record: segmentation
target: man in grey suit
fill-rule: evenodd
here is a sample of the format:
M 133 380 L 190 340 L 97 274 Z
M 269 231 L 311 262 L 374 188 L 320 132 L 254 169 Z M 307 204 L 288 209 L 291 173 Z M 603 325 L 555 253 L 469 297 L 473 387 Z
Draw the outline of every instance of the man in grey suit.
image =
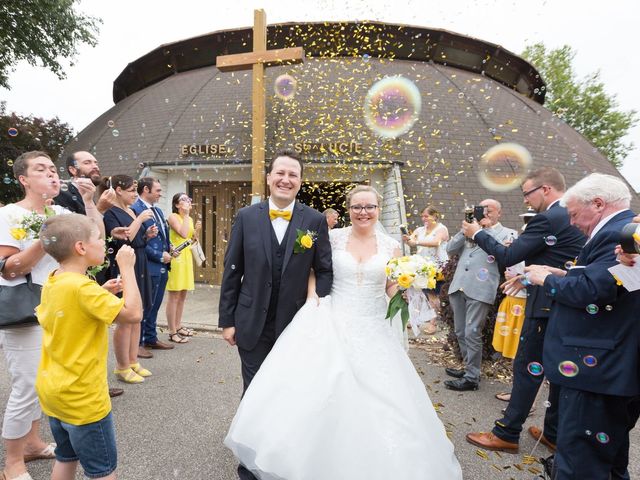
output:
M 456 379 L 444 381 L 446 388 L 459 391 L 478 390 L 482 355 L 482 331 L 489 311 L 495 300 L 500 278 L 499 264 L 472 241 L 466 239 L 461 230 L 448 243 L 447 250 L 449 256 L 460 255 L 456 270 L 448 291 L 450 304 L 453 310 L 455 331 L 465 365 L 464 369 L 447 368 L 446 373 Z M 483 229 L 500 243 L 506 243 L 513 240 L 517 235 L 516 231 L 500 225 L 501 205 L 497 200 L 485 199 L 479 205 L 484 207 L 484 217 L 478 222 Z

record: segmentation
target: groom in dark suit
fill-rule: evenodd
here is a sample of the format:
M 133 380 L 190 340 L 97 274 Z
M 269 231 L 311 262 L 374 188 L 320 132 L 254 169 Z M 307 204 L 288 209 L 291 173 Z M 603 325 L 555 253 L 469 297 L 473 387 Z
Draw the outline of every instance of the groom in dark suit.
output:
M 280 335 L 306 301 L 310 271 L 315 273 L 315 291 L 322 298 L 330 293 L 333 278 L 331 254 L 327 223 L 322 214 L 296 201 L 296 196 L 301 187 L 303 168 L 302 161 L 290 152 L 283 152 L 276 155 L 268 167 L 267 182 L 270 192 L 269 200 L 240 209 L 235 219 L 225 255 L 219 306 L 219 326 L 223 328 L 223 338 L 231 345 L 237 345 L 241 361 L 243 382 L 245 391 Z M 312 233 L 315 238 L 310 246 L 297 245 L 298 230 Z M 255 479 L 249 471 L 240 464 L 238 471 L 240 479 Z
M 244 389 L 248 387 L 278 337 L 290 322 L 298 310 L 306 301 L 309 276 L 312 268 L 315 274 L 317 295 L 321 297 L 329 294 L 333 278 L 330 246 L 326 220 L 322 214 L 296 201 L 296 196 L 301 187 L 303 168 L 302 162 L 291 151 L 278 154 L 268 167 L 267 182 L 270 192 L 269 200 L 240 209 L 233 226 L 225 255 L 219 307 L 219 326 L 223 328 L 223 337 L 232 345 L 237 345 L 241 360 Z M 298 230 L 312 232 L 315 237 L 312 245 L 299 253 L 294 252 Z
M 567 271 L 540 266 L 531 266 L 526 269 L 527 278 L 554 301 L 544 344 L 544 373 L 552 383 L 560 386 L 559 417 L 557 447 L 554 465 L 554 480 L 585 479 L 628 479 L 629 431 L 634 428 L 640 412 L 640 324 L 637 319 L 640 308 L 640 291 L 630 292 L 620 285 L 608 269 L 618 263 L 614 250 L 620 242 L 622 228 L 633 220 L 634 214 L 629 208 L 631 196 L 627 186 L 619 179 L 609 175 L 591 174 L 568 190 L 563 199 L 573 224 L 589 237 L 578 257 L 575 266 Z

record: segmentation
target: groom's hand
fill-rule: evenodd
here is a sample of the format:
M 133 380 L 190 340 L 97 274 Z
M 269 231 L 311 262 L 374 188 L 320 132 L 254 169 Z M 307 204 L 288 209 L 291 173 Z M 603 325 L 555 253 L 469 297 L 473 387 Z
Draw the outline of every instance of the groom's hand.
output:
M 235 346 L 236 345 L 235 336 L 235 327 L 228 327 L 223 329 L 222 335 L 224 340 L 228 342 L 231 346 Z

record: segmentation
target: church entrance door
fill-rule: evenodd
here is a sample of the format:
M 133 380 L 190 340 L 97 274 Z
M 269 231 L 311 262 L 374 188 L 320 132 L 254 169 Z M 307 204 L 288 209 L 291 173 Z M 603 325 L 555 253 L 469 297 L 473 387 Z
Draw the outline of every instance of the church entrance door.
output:
M 195 282 L 202 282 L 220 286 L 222 278 L 224 255 L 234 219 L 238 210 L 250 203 L 251 182 L 189 182 L 189 191 L 194 203 L 192 213 L 194 220 L 199 219 L 202 223 L 201 240 L 204 253 L 207 260 L 202 267 L 195 267 Z

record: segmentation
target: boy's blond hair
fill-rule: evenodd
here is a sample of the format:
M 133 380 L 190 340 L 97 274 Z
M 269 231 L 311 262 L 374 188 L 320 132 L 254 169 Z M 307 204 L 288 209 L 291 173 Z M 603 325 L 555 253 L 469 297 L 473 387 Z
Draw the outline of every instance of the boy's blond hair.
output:
M 83 215 L 72 213 L 71 214 L 51 216 L 44 223 L 40 232 L 40 236 L 45 252 L 52 256 L 58 262 L 63 262 L 73 255 L 74 247 L 75 243 L 79 241 L 89 242 L 92 232 L 98 227 L 93 220 Z

